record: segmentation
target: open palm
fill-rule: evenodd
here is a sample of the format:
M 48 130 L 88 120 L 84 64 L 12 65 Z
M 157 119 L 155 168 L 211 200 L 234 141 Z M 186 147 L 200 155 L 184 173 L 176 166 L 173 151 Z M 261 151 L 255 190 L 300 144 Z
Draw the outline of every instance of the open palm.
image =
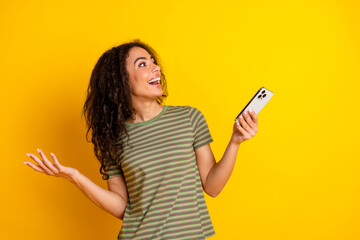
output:
M 26 154 L 37 163 L 37 165 L 31 162 L 27 161 L 23 162 L 35 170 L 51 176 L 60 177 L 67 178 L 65 179 L 71 180 L 72 176 L 74 176 L 77 172 L 78 174 L 78 170 L 74 168 L 64 166 L 59 163 L 55 155 L 51 154 L 51 155 L 53 159 L 54 163 L 50 162 L 45 155 L 41 150 L 42 149 L 38 149 L 41 158 L 39 158 L 35 155 L 31 153 Z

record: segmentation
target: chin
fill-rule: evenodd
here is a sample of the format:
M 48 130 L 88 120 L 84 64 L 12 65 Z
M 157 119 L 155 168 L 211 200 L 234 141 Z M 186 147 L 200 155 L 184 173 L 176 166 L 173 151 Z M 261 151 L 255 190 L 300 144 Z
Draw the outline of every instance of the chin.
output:
M 162 92 L 161 88 L 157 95 L 156 98 L 157 96 L 157 98 L 162 96 L 163 94 L 163 90 Z
M 162 97 L 162 94 L 157 96 L 154 98 L 156 100 L 161 97 Z
M 155 101 L 162 96 L 162 93 L 160 94 L 153 95 L 149 96 L 148 94 L 147 98 L 152 99 Z
M 148 90 L 141 93 L 138 93 L 137 95 L 138 97 L 142 96 L 142 97 L 150 99 L 154 99 L 155 100 L 163 95 L 163 92 L 161 88 L 157 89 L 151 89 L 150 91 Z

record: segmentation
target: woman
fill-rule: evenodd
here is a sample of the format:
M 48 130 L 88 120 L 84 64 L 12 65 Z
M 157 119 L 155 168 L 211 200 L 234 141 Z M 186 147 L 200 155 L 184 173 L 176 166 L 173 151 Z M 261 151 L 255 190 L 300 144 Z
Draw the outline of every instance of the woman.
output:
M 38 165 L 27 161 L 26 164 L 35 170 L 52 176 L 63 177 L 75 184 L 83 193 L 99 207 L 116 217 L 124 221 L 117 239 L 204 239 L 214 235 L 215 233 L 204 198 L 203 190 L 212 197 L 216 197 L 224 187 L 232 172 L 240 144 L 256 135 L 258 123 L 257 115 L 252 111 L 246 112 L 234 123 L 232 136 L 221 160 L 217 164 L 209 144 L 213 141 L 203 114 L 198 109 L 188 106 L 179 106 L 161 105 L 167 96 L 165 76 L 161 70 L 156 53 L 151 47 L 137 40 L 107 50 L 99 59 L 92 73 L 89 85 L 87 98 L 83 108 L 88 126 L 92 131 L 92 138 L 95 154 L 101 164 L 100 172 L 108 185 L 108 190 L 99 187 L 76 169 L 61 165 L 55 156 L 51 153 L 54 163 L 50 162 L 41 150 L 39 150 L 40 158 L 33 154 L 28 154 Z

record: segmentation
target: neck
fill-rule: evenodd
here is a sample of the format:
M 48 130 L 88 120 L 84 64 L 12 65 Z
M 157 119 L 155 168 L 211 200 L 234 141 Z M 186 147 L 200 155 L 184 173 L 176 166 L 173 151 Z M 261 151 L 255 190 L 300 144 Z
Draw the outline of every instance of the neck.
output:
M 136 112 L 134 116 L 134 119 L 128 119 L 127 122 L 130 123 L 137 123 L 147 121 L 155 117 L 159 114 L 160 114 L 164 107 L 164 106 L 159 104 L 157 101 L 153 101 L 149 102 L 143 101 L 139 102 L 135 101 L 133 103 L 133 108 L 134 108 Z

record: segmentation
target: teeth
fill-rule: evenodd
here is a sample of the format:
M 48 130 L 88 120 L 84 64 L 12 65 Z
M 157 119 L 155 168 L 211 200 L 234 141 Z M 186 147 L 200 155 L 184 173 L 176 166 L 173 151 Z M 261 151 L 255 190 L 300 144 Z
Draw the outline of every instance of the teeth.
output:
M 152 82 L 157 81 L 159 80 L 160 82 L 160 76 L 159 78 L 155 78 L 155 79 L 149 81 L 148 83 Z

